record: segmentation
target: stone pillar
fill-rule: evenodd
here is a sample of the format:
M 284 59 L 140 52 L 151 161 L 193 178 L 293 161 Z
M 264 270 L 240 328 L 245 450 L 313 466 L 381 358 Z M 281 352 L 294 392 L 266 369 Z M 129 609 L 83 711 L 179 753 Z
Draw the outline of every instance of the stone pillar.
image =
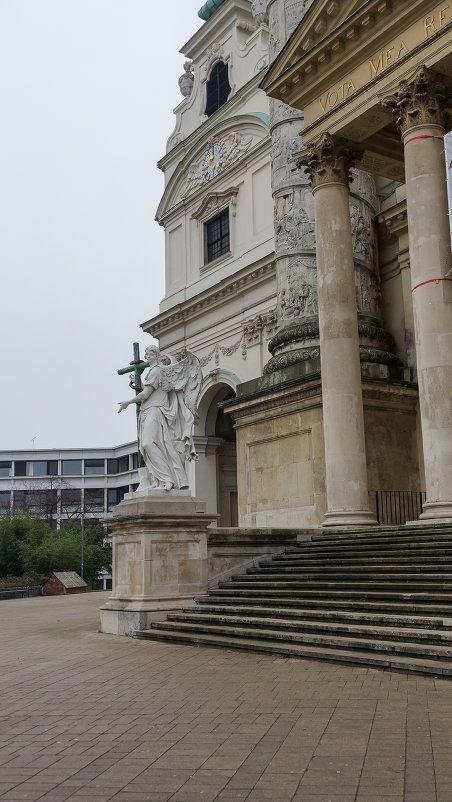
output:
M 112 595 L 100 610 L 99 630 L 106 633 L 131 636 L 135 631 L 149 628 L 152 621 L 164 619 L 166 611 L 194 603 L 193 596 L 206 593 L 208 578 L 207 547 L 207 527 L 218 518 L 215 514 L 205 514 L 206 504 L 191 497 L 189 490 L 172 490 L 163 495 L 161 490 L 150 490 L 126 494 L 122 502 L 114 508 L 113 515 L 107 522 L 112 531 L 113 547 L 112 573 L 113 577 Z
M 353 154 L 341 141 L 325 133 L 316 144 L 309 147 L 306 156 L 299 162 L 310 175 L 314 196 L 317 252 L 318 298 L 323 415 L 325 448 L 327 509 L 323 526 L 362 526 L 376 523 L 369 509 L 368 496 L 359 343 L 353 248 L 349 201 L 349 183 Z
M 383 100 L 384 107 L 393 112 L 404 143 L 411 278 L 419 389 L 419 395 L 427 497 L 421 519 L 452 519 L 452 267 L 444 149 L 444 137 L 447 120 L 446 111 L 452 96 L 438 74 L 422 66 L 417 71 L 412 82 L 402 82 L 394 95 Z

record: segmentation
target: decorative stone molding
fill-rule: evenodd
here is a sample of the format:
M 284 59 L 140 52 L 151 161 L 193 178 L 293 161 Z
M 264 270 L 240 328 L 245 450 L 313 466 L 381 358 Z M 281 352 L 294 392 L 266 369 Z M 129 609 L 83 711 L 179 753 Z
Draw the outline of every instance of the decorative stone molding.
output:
M 273 276 L 275 267 L 274 262 L 269 262 L 244 272 L 240 275 L 235 274 L 214 287 L 203 295 L 183 305 L 179 305 L 142 324 L 143 331 L 149 333 L 157 339 L 165 332 L 182 322 L 189 320 L 192 316 L 196 316 L 201 311 L 207 308 L 211 309 L 217 304 L 222 304 L 230 296 L 235 297 L 242 289 L 258 285 L 263 281 L 267 281 Z
M 264 376 L 286 368 L 292 365 L 309 360 L 315 359 L 320 357 L 320 350 L 318 346 L 308 348 L 286 351 L 285 353 L 272 357 L 263 369 Z
M 221 153 L 221 163 L 219 172 L 222 172 L 243 156 L 252 146 L 254 138 L 252 134 L 248 134 L 238 131 L 231 131 L 220 137 L 211 140 L 206 143 L 206 149 L 208 150 L 216 146 Z M 188 170 L 186 178 L 182 185 L 180 192 L 181 200 L 190 195 L 206 182 L 206 175 L 203 169 L 205 160 L 205 149 L 196 161 L 192 162 Z
M 254 0 L 251 6 L 251 9 L 256 27 L 260 27 L 263 25 L 267 26 L 269 21 L 268 17 L 267 8 L 267 0 Z
M 353 179 L 351 169 L 359 159 L 361 155 L 359 151 L 351 149 L 346 141 L 325 132 L 315 144 L 309 146 L 305 154 L 300 154 L 297 163 L 300 168 L 305 168 L 304 172 L 309 175 L 313 191 L 326 184 L 339 183 L 348 186 Z
M 217 343 L 214 346 L 207 354 L 200 358 L 201 367 L 205 367 L 214 359 L 216 367 L 219 367 L 221 355 L 226 356 L 231 356 L 238 351 L 238 350 L 242 345 L 242 355 L 243 359 L 246 359 L 246 348 L 244 345 L 244 334 L 242 334 L 239 339 L 234 344 L 227 346 L 223 346 Z
M 297 322 L 286 326 L 275 334 L 270 341 L 268 347 L 271 354 L 274 354 L 280 348 L 293 342 L 297 342 L 301 343 L 316 339 L 319 335 L 319 326 L 317 318 L 316 320 L 307 322 Z
M 394 94 L 383 99 L 382 104 L 385 110 L 391 112 L 395 118 L 396 124 L 402 136 L 412 127 L 436 125 L 446 130 L 450 117 L 448 113 L 452 100 L 452 91 L 444 82 L 439 74 L 423 65 L 418 68 L 412 81 L 401 81 L 398 89 Z
M 193 218 L 204 222 L 230 205 L 232 217 L 236 215 L 237 197 L 239 188 L 234 186 L 222 192 L 210 193 L 205 197 L 201 204 L 192 215 Z
M 186 98 L 190 96 L 192 92 L 194 83 L 194 74 L 193 76 L 194 67 L 193 62 L 187 61 L 184 65 L 184 71 L 183 75 L 179 77 L 178 83 L 181 94 Z
M 207 80 L 212 68 L 217 62 L 221 60 L 226 62 L 230 60 L 230 56 L 225 57 L 225 53 L 224 48 L 222 44 L 218 42 L 214 42 L 206 49 L 205 54 L 206 59 L 205 66 L 205 79 Z
M 261 314 L 243 323 L 245 347 L 249 347 L 261 342 L 262 337 L 262 333 L 265 333 L 268 340 L 273 335 L 277 325 L 276 314 L 276 310 L 272 310 L 269 312 Z

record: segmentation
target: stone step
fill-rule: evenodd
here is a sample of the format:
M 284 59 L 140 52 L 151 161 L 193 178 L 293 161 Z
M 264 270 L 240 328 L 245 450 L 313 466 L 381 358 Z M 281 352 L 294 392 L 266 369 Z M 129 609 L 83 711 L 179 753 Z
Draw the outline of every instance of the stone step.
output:
M 404 641 L 416 641 L 432 644 L 439 644 L 452 647 L 452 628 L 434 629 L 425 629 L 420 627 L 400 628 L 390 624 L 380 625 L 351 622 L 329 622 L 298 620 L 290 620 L 284 617 L 248 616 L 244 614 L 240 615 L 232 615 L 230 611 L 218 613 L 193 611 L 167 613 L 167 620 L 181 624 L 189 623 L 212 624 L 237 628 L 248 627 L 253 627 L 261 629 L 276 629 L 280 632 L 289 631 L 319 635 L 342 635 L 350 637 L 361 637 L 377 639 Z
M 318 530 L 313 532 L 311 536 L 311 541 L 316 542 L 337 541 L 346 539 L 363 540 L 361 539 L 371 538 L 379 542 L 384 539 L 394 537 L 418 539 L 423 538 L 447 536 L 452 534 L 452 525 L 449 523 L 438 523 L 434 524 L 409 526 L 407 525 L 402 525 L 371 527 L 364 527 L 361 529 L 345 530 L 323 529 L 320 533 Z
M 249 584 L 244 588 L 240 587 L 238 583 L 231 583 L 226 587 L 217 589 L 214 593 L 233 596 L 246 596 L 258 598 L 260 596 L 272 596 L 282 598 L 289 597 L 301 599 L 307 598 L 316 599 L 347 599 L 351 602 L 357 599 L 406 600 L 413 602 L 424 602 L 436 606 L 436 603 L 452 603 L 452 592 L 429 592 L 425 589 L 421 591 L 401 590 L 382 590 L 374 589 L 368 590 L 348 589 L 346 594 L 344 589 L 334 589 L 322 587 L 321 590 L 305 588 L 301 590 L 296 588 L 264 588 L 261 583 L 259 588 Z
M 286 576 L 282 578 L 277 575 L 273 578 L 259 575 L 247 576 L 239 575 L 227 581 L 220 582 L 218 587 L 226 589 L 232 586 L 245 589 L 258 586 L 266 588 L 283 589 L 292 587 L 298 589 L 332 589 L 337 588 L 341 590 L 352 589 L 366 589 L 371 590 L 377 588 L 384 590 L 394 589 L 405 592 L 424 591 L 429 589 L 436 592 L 443 591 L 452 592 L 452 577 L 436 576 L 428 576 L 400 575 L 383 575 L 377 578 L 371 575 L 363 575 L 360 580 L 341 579 L 339 575 L 337 579 L 324 579 L 322 574 L 318 580 L 310 576 L 303 577 L 297 576 L 292 577 Z
M 304 607 L 283 607 L 276 604 L 272 606 L 261 605 L 251 602 L 246 605 L 211 603 L 211 597 L 205 597 L 206 601 L 194 607 L 181 608 L 183 612 L 196 615 L 213 614 L 241 616 L 251 616 L 290 619 L 304 622 L 308 621 L 337 622 L 345 621 L 351 623 L 398 627 L 407 627 L 427 629 L 443 629 L 452 632 L 452 607 L 449 617 L 417 615 L 411 613 L 401 614 L 380 613 L 367 611 L 355 612 L 348 610 L 328 609 L 322 610 Z
M 367 650 L 392 654 L 424 656 L 433 659 L 452 660 L 452 645 L 427 644 L 408 641 L 365 638 L 342 635 L 306 633 L 277 629 L 254 628 L 249 626 L 218 624 L 203 624 L 168 620 L 151 625 L 151 631 L 169 631 L 174 630 L 192 632 L 201 632 L 239 637 L 269 639 L 278 642 L 286 642 L 310 645 L 325 646 L 331 648 Z
M 452 616 L 452 597 L 449 604 L 441 604 L 436 598 L 432 603 L 408 601 L 404 597 L 390 601 L 382 600 L 364 600 L 360 598 L 346 598 L 334 596 L 330 598 L 311 596 L 307 598 L 301 594 L 294 598 L 293 593 L 282 596 L 276 593 L 272 596 L 262 592 L 254 595 L 246 594 L 235 594 L 231 591 L 215 590 L 208 595 L 195 597 L 196 604 L 204 605 L 212 603 L 225 606 L 234 605 L 258 606 L 262 604 L 269 607 L 279 606 L 308 609 L 313 612 L 325 608 L 331 609 L 332 604 L 334 604 L 334 611 L 344 611 L 348 614 L 352 611 L 370 611 L 379 612 L 383 615 L 390 613 L 395 613 L 401 616 L 411 614 L 442 615 L 447 617 Z
M 419 537 L 414 540 L 407 537 L 402 537 L 396 536 L 376 539 L 371 537 L 358 540 L 351 538 L 334 541 L 328 540 L 321 540 L 301 541 L 297 545 L 285 547 L 285 553 L 290 554 L 314 552 L 322 553 L 339 550 L 348 551 L 352 550 L 361 551 L 365 551 L 370 548 L 375 549 L 390 549 L 395 548 L 402 549 L 440 547 L 449 548 L 452 543 L 452 533 L 426 538 L 425 536 Z
M 452 676 L 452 665 L 446 661 L 429 659 L 425 657 L 408 657 L 400 655 L 386 655 L 357 649 L 350 651 L 313 646 L 284 643 L 276 641 L 264 641 L 257 638 L 248 638 L 199 633 L 190 633 L 183 631 L 158 631 L 154 629 L 135 632 L 135 637 L 144 639 L 172 641 L 178 643 L 188 643 L 214 647 L 234 648 L 292 656 L 299 658 L 325 660 L 334 662 L 367 665 L 391 670 L 412 671 L 439 676 Z
M 281 564 L 286 565 L 327 565 L 331 563 L 340 565 L 355 564 L 372 564 L 387 560 L 395 564 L 403 564 L 407 563 L 421 564 L 426 560 L 430 562 L 443 561 L 447 564 L 452 564 L 452 547 L 448 550 L 441 548 L 436 549 L 408 550 L 376 550 L 359 553 L 350 552 L 334 553 L 322 555 L 314 554 L 282 554 L 276 555 L 271 559 L 266 558 L 261 561 L 261 565 Z
M 358 562 L 352 565 L 333 565 L 325 564 L 320 572 L 318 566 L 288 566 L 280 564 L 261 564 L 257 567 L 251 567 L 246 570 L 246 575 L 270 577 L 275 576 L 284 576 L 288 578 L 292 576 L 323 576 L 327 575 L 349 576 L 356 574 L 362 577 L 385 573 L 408 577 L 412 575 L 417 577 L 421 574 L 428 576 L 433 575 L 434 579 L 439 573 L 452 579 L 452 561 L 450 566 L 442 560 L 435 564 L 414 565 L 410 563 L 405 565 L 386 563 L 380 563 L 370 566 L 366 564 L 362 565 Z M 405 569 L 401 574 L 401 567 Z

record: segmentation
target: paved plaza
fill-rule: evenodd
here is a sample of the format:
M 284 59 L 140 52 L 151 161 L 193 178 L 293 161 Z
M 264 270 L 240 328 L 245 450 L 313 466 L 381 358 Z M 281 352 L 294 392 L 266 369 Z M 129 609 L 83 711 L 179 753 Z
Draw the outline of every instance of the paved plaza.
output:
M 290 802 L 452 802 L 452 680 L 228 650 L 129 639 L 97 633 L 97 610 L 109 593 L 94 593 L 79 596 L 0 601 L 1 656 L 0 761 L 0 801 L 17 802 L 28 800 L 95 802 L 233 802 L 237 800 Z

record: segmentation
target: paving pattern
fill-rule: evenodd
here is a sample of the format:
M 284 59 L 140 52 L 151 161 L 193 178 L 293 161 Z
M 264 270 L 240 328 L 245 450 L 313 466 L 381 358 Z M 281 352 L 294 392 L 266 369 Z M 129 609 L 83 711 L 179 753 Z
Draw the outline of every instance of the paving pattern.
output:
M 0 801 L 14 802 L 26 800 L 94 802 L 222 802 L 435 802 L 452 802 L 452 680 L 264 654 L 116 637 L 97 633 L 97 609 L 108 594 L 0 601 Z

